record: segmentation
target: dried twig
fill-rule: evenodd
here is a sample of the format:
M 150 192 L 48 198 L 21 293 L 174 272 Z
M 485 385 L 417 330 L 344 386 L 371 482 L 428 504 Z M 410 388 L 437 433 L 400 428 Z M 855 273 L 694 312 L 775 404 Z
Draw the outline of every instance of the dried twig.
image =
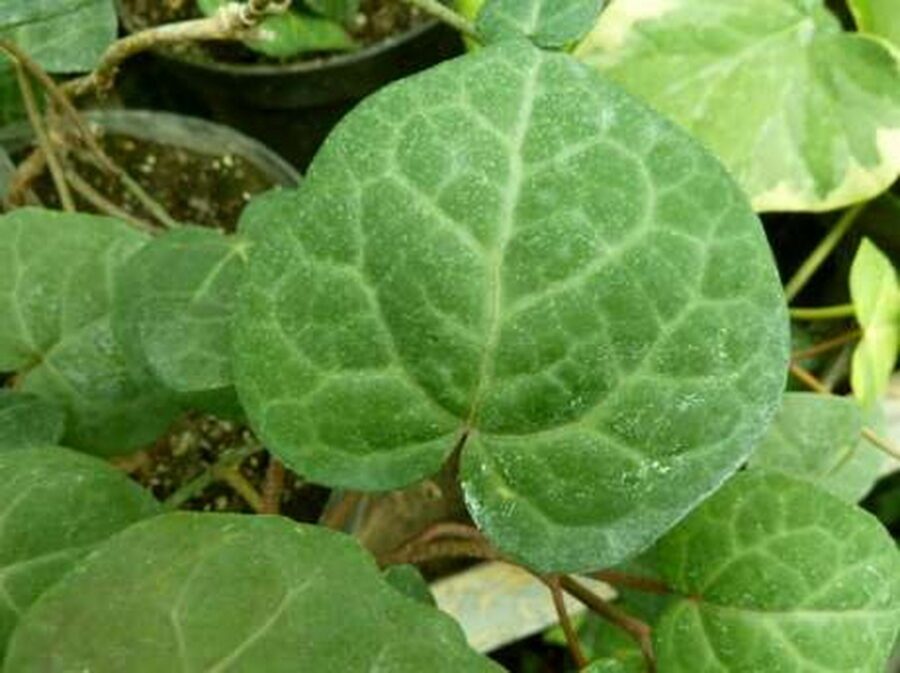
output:
M 160 25 L 128 35 L 112 44 L 101 58 L 98 67 L 87 75 L 70 81 L 63 86 L 64 93 L 76 98 L 92 93 L 103 94 L 112 88 L 120 66 L 132 56 L 157 47 L 188 42 L 219 41 L 236 40 L 248 36 L 265 15 L 285 10 L 290 3 L 252 0 L 245 5 L 234 3 L 223 6 L 214 16 Z
M 65 173 L 65 178 L 75 192 L 100 212 L 127 222 L 140 229 L 149 233 L 154 231 L 153 226 L 128 212 L 109 200 L 95 189 L 71 168 L 66 168 Z
M 62 165 L 47 131 L 25 68 L 19 61 L 14 61 L 14 67 L 17 75 L 18 83 L 29 121 L 34 131 L 37 142 L 45 159 L 62 206 L 65 211 L 74 212 L 76 208 Z
M 797 362 L 823 354 L 859 339 L 862 334 L 862 329 L 856 328 L 807 348 L 793 352 L 791 356 L 792 361 Z

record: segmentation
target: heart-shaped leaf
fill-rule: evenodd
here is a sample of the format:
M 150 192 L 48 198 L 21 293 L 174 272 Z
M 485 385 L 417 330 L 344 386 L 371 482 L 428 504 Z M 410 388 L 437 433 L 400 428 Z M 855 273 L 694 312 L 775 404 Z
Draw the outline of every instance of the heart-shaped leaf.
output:
M 821 0 L 743 0 L 734 3 L 711 0 L 614 0 L 590 35 L 578 48 L 578 55 L 688 129 L 713 149 L 738 179 L 757 210 L 827 210 L 870 198 L 887 188 L 900 174 L 900 54 L 881 40 L 845 32 Z
M 114 328 L 123 350 L 134 368 L 147 367 L 165 386 L 182 393 L 196 393 L 228 388 L 232 386 L 230 328 L 239 280 L 243 275 L 247 244 L 241 237 L 226 235 L 216 230 L 197 227 L 184 227 L 157 237 L 129 259 L 120 275 L 114 303 L 113 320 Z
M 118 470 L 100 460 L 65 449 L 43 446 L 0 453 L 0 623 L 0 661 L 5 651 L 7 641 L 17 622 L 35 600 L 99 542 L 139 520 L 157 514 L 159 509 L 152 497 Z
M 33 446 L 54 445 L 62 438 L 64 431 L 64 413 L 60 408 L 34 395 L 12 391 L 7 389 L 0 389 L 0 450 L 15 449 Z
M 477 29 L 487 42 L 494 42 L 506 39 L 526 37 L 539 46 L 550 48 L 564 47 L 584 37 L 592 28 L 605 0 L 487 0 L 478 14 Z
M 749 471 L 734 478 L 660 542 L 657 551 L 658 564 L 667 583 L 684 596 L 666 610 L 654 632 L 659 669 L 668 673 L 695 673 L 699 671 L 853 671 L 861 673 L 883 673 L 900 625 L 900 557 L 893 541 L 873 516 L 803 481 L 777 474 Z
M 877 480 L 884 462 L 884 455 L 862 438 L 863 414 L 857 401 L 851 398 L 809 393 L 787 393 L 772 426 L 749 461 L 750 467 L 782 472 L 800 479 L 808 480 L 844 499 L 855 502 L 865 496 Z
M 885 394 L 896 361 L 900 344 L 900 287 L 892 262 L 868 240 L 864 239 L 860 245 L 850 269 L 850 292 L 857 319 L 863 330 L 863 335 L 854 352 L 851 369 L 851 385 L 855 395 L 865 407 L 871 407 Z
M 293 214 L 258 227 L 235 324 L 235 378 L 251 423 L 274 453 L 311 480 L 348 488 L 381 490 L 399 487 L 435 473 L 456 447 L 461 447 L 463 484 L 470 513 L 503 550 L 543 570 L 573 570 L 613 565 L 649 544 L 725 479 L 745 458 L 777 409 L 784 384 L 788 337 L 783 295 L 760 224 L 725 171 L 696 141 L 567 55 L 540 51 L 522 40 L 490 47 L 383 89 L 346 117 L 315 160 L 297 195 Z
M 70 73 L 88 71 L 94 68 L 105 51 L 116 38 L 118 25 L 116 12 L 113 0 L 3 0 L 3 6 L 0 12 L 0 39 L 11 40 L 31 56 L 45 69 L 51 72 Z M 4 55 L 0 54 L 0 60 L 5 59 Z
M 861 31 L 886 38 L 892 42 L 895 46 L 900 47 L 900 4 L 895 0 L 847 0 L 858 27 Z
M 31 673 L 50 669 L 98 673 L 196 671 L 264 671 L 268 673 L 379 671 L 394 673 L 497 673 L 502 669 L 468 648 L 459 627 L 443 613 L 404 596 L 383 580 L 375 564 L 352 538 L 323 528 L 296 524 L 283 518 L 179 513 L 158 517 L 132 527 L 107 542 L 39 600 L 28 613 L 11 641 L 5 673 Z
M 16 210 L 0 218 L 0 371 L 18 371 L 18 389 L 52 400 L 67 411 L 66 445 L 102 454 L 124 453 L 157 437 L 178 413 L 169 396 L 149 381 L 136 378 L 126 368 L 123 356 L 113 337 L 110 321 L 113 280 L 124 261 L 148 241 L 147 237 L 116 220 L 95 216 L 30 209 Z

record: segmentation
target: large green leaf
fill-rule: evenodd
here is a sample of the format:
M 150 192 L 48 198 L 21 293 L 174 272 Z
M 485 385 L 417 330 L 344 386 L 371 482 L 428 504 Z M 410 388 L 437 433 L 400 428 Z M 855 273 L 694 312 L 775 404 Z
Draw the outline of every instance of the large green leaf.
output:
M 0 661 L 5 651 L 7 641 L 17 622 L 35 600 L 99 542 L 139 520 L 157 514 L 158 506 L 151 496 L 119 471 L 100 460 L 60 448 L 43 446 L 0 453 L 0 620 Z
M 784 380 L 788 335 L 782 292 L 759 222 L 721 166 L 687 135 L 565 54 L 540 51 L 522 40 L 487 48 L 381 90 L 349 115 L 325 144 L 299 191 L 292 215 L 258 228 L 235 323 L 236 382 L 252 423 L 272 451 L 309 479 L 341 487 L 378 490 L 398 487 L 435 473 L 458 445 L 462 447 L 462 477 L 469 510 L 503 550 L 543 570 L 580 569 L 614 564 L 647 545 L 723 481 L 745 458 L 777 409 Z
M 135 369 L 146 365 L 165 386 L 183 393 L 193 393 L 228 388 L 232 386 L 230 328 L 238 284 L 243 274 L 247 243 L 241 237 L 225 235 L 216 230 L 185 226 L 156 238 L 129 259 L 120 276 L 113 309 L 114 328 L 124 351 Z
M 269 673 L 380 671 L 387 673 L 494 673 L 501 669 L 467 647 L 459 627 L 439 611 L 404 596 L 382 579 L 377 567 L 352 538 L 318 527 L 302 525 L 277 517 L 179 513 L 148 520 L 113 538 L 50 591 L 29 612 L 11 641 L 4 672 L 87 671 L 94 673 L 138 673 L 262 671 Z
M 895 0 L 849 0 L 848 4 L 861 31 L 883 37 L 891 41 L 895 46 L 900 47 L 900 4 Z
M 853 398 L 806 393 L 787 393 L 774 423 L 750 459 L 750 467 L 783 472 L 792 476 L 810 481 L 846 500 L 856 502 L 866 495 L 877 480 L 884 462 L 884 455 L 862 437 L 863 415 L 858 403 Z
M 736 477 L 660 542 L 657 552 L 660 568 L 668 584 L 685 596 L 668 608 L 654 632 L 659 669 L 668 673 L 754 673 L 781 671 L 796 673 L 840 672 L 883 673 L 900 624 L 900 556 L 891 538 L 873 516 L 805 482 L 777 474 L 751 471 Z
M 18 371 L 17 388 L 53 400 L 67 411 L 66 445 L 103 454 L 128 451 L 155 438 L 177 413 L 168 396 L 146 380 L 135 378 L 127 369 L 110 327 L 110 311 L 114 276 L 126 259 L 148 241 L 146 236 L 115 220 L 101 217 L 22 208 L 0 218 L 0 371 Z
M 93 70 L 104 52 L 116 38 L 118 22 L 113 0 L 3 0 L 4 5 L 0 14 L 0 39 L 9 39 L 23 49 L 43 67 L 50 72 L 71 73 Z
M 757 210 L 825 210 L 868 199 L 887 188 L 900 174 L 900 53 L 881 40 L 845 32 L 820 0 L 743 0 L 734 3 L 717 0 L 614 0 L 577 52 L 579 56 L 687 128 L 712 148 L 742 184 Z
M 900 343 L 900 287 L 892 262 L 868 240 L 864 238 L 857 252 L 850 270 L 850 292 L 858 322 L 863 330 L 863 336 L 854 350 L 851 369 L 851 385 L 855 395 L 866 408 L 874 405 L 885 393 L 896 362 Z
M 54 445 L 62 438 L 64 431 L 64 414 L 60 408 L 34 395 L 4 389 L 0 389 L 0 450 L 13 449 L 43 445 Z
M 478 14 L 477 30 L 489 42 L 518 37 L 526 37 L 542 47 L 562 47 L 575 42 L 583 37 L 589 32 L 601 10 L 604 0 L 487 0 Z

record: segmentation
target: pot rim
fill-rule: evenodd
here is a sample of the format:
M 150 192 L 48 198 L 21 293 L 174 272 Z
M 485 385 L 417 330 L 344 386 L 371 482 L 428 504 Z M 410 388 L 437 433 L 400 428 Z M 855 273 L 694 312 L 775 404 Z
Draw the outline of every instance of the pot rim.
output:
M 212 155 L 224 151 L 233 152 L 255 165 L 271 178 L 274 186 L 297 187 L 302 179 L 301 175 L 294 167 L 271 148 L 233 128 L 204 119 L 160 110 L 121 109 L 112 108 L 89 110 L 83 114 L 89 124 L 95 124 L 115 134 L 130 136 L 141 140 L 184 148 L 198 154 Z M 0 146 L 5 146 L 11 153 L 33 141 L 33 131 L 26 121 L 0 127 Z M 227 139 L 227 144 L 214 147 L 207 139 L 217 136 Z M 153 124 L 150 120 L 157 120 L 163 124 Z
M 165 50 L 153 49 L 154 53 L 168 60 L 193 67 L 216 72 L 222 74 L 255 77 L 265 77 L 328 71 L 354 65 L 418 38 L 424 33 L 433 29 L 441 23 L 438 19 L 430 17 L 401 33 L 392 35 L 356 51 L 338 54 L 322 59 L 281 63 L 265 63 L 249 64 L 229 63 L 212 60 L 204 61 L 185 58 Z M 125 30 L 130 34 L 136 32 L 129 13 L 125 11 L 122 0 L 116 0 L 118 15 Z

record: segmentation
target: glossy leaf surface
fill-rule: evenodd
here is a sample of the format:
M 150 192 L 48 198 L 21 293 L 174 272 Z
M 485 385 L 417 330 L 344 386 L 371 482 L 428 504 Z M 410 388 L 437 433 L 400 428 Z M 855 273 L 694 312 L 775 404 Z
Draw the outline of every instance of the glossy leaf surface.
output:
M 783 387 L 788 337 L 782 290 L 760 224 L 722 167 L 689 136 L 566 55 L 542 52 L 519 40 L 488 48 L 385 88 L 352 112 L 321 149 L 297 195 L 294 210 L 259 227 L 239 305 L 235 339 L 236 381 L 249 418 L 272 451 L 311 480 L 348 488 L 380 490 L 398 487 L 435 473 L 457 445 L 462 444 L 462 478 L 469 511 L 503 550 L 543 570 L 610 566 L 648 545 L 741 464 L 777 409 Z
M 900 556 L 891 538 L 873 516 L 807 483 L 781 475 L 747 472 L 734 478 L 659 543 L 657 554 L 663 576 L 684 598 L 668 608 L 654 632 L 659 669 L 668 673 L 746 673 L 763 671 L 883 673 L 900 625 Z

